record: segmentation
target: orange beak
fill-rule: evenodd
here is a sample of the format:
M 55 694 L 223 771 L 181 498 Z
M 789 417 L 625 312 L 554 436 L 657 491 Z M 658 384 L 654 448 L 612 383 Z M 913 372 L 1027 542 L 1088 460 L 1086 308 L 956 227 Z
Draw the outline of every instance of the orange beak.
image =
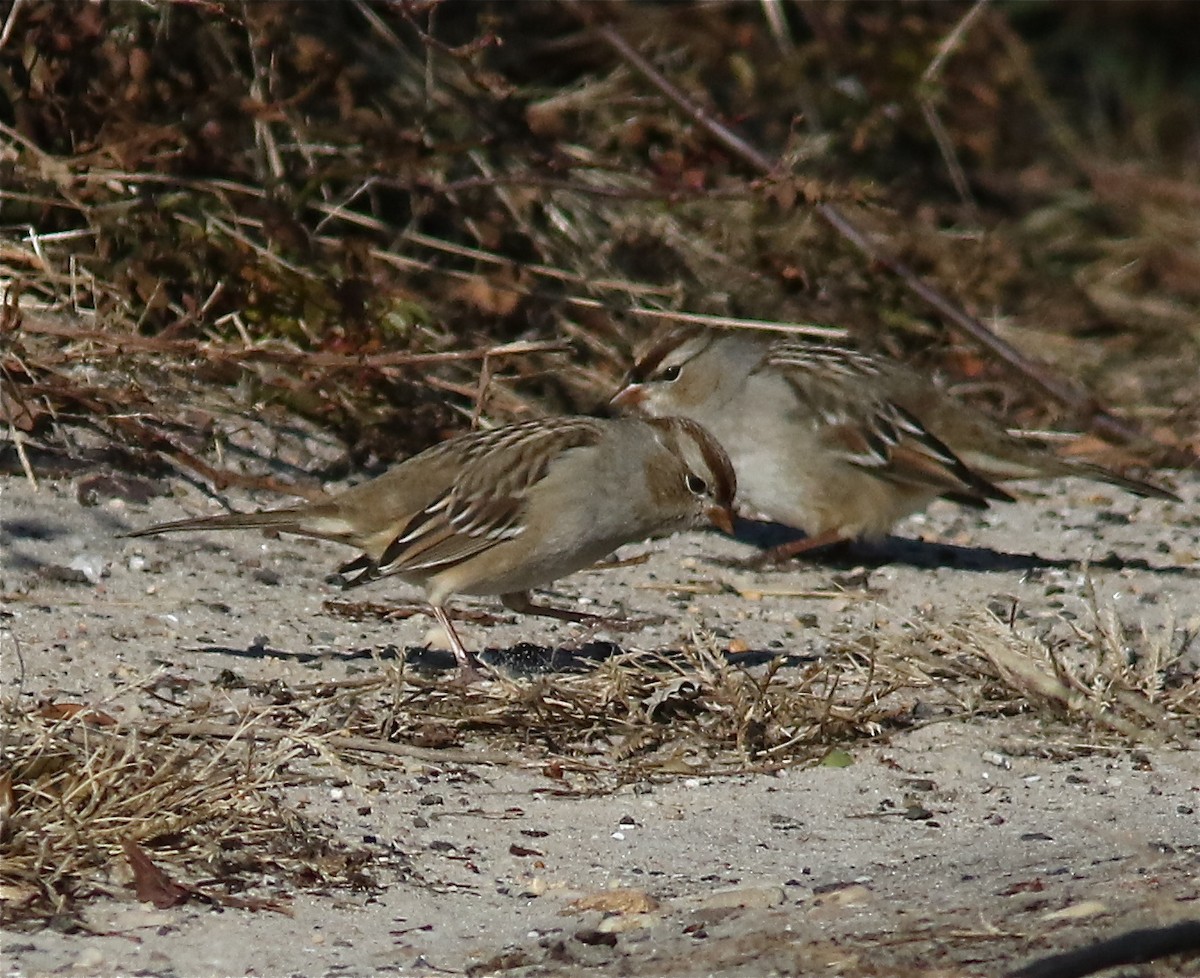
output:
M 644 401 L 646 397 L 644 388 L 639 384 L 628 384 L 610 399 L 610 406 L 623 410 L 636 410 Z
M 712 506 L 706 511 L 706 515 L 711 523 L 728 535 L 734 535 L 734 530 L 733 513 L 729 507 L 717 506 Z

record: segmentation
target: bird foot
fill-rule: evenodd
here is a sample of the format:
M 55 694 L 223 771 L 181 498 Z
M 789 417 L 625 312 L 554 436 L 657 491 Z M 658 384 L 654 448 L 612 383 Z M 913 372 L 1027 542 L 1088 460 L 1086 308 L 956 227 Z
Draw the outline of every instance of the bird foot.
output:
M 471 662 L 464 663 L 460 661 L 455 675 L 447 684 L 450 688 L 461 689 L 465 690 L 484 682 L 493 680 L 495 676 L 492 669 L 472 655 Z
M 760 570 L 770 567 L 775 567 L 796 556 L 832 546 L 839 543 L 845 542 L 845 538 L 832 530 L 810 537 L 805 537 L 764 550 L 747 558 L 713 561 L 721 565 L 741 570 Z

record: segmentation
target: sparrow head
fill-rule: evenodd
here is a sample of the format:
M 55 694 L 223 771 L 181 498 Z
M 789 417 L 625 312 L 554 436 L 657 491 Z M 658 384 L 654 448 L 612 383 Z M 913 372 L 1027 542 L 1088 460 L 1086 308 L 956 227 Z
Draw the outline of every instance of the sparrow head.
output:
M 627 376 L 623 387 L 609 402 L 615 408 L 656 416 L 677 414 L 703 418 L 704 412 L 721 405 L 762 362 L 770 341 L 762 335 L 743 330 L 718 331 L 706 329 L 684 328 L 669 332 L 640 356 Z
M 736 476 L 732 465 L 724 449 L 706 429 L 696 422 L 682 417 L 648 418 L 660 443 L 677 458 L 680 463 L 667 479 L 676 481 L 661 487 L 661 491 L 677 494 L 684 501 L 683 508 L 690 513 L 692 524 L 709 522 L 728 533 L 733 533 L 733 505 L 736 493 Z

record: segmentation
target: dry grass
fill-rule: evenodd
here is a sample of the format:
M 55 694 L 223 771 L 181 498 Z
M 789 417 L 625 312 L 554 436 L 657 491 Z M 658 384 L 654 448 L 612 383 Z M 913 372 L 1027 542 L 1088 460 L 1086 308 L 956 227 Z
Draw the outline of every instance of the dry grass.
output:
M 183 740 L 173 731 L 178 719 L 137 728 L 118 721 L 122 700 L 142 693 L 131 693 L 97 707 L 52 702 L 32 710 L 18 700 L 3 703 L 3 774 L 0 778 L 0 840 L 4 853 L 0 890 L 4 924 L 59 921 L 62 926 L 73 926 L 78 905 L 89 897 L 122 892 L 134 876 L 124 853 L 132 842 L 173 876 L 207 881 L 203 888 L 189 887 L 189 895 L 205 902 L 286 911 L 286 902 L 274 901 L 274 886 L 263 891 L 260 880 L 273 877 L 276 886 L 373 885 L 361 867 L 372 855 L 353 851 L 334 838 L 331 828 L 304 817 L 283 801 L 284 786 L 297 780 L 293 769 L 309 751 L 301 733 L 263 747 L 246 733 L 256 722 L 247 716 L 234 737 Z M 237 895 L 245 890 L 258 894 L 253 900 Z
M 923 666 L 953 679 L 960 694 L 979 712 L 1028 713 L 1067 743 L 1080 734 L 1096 745 L 1117 741 L 1128 745 L 1193 745 L 1200 728 L 1200 675 L 1180 665 L 1196 636 L 1184 632 L 1177 638 L 1169 627 L 1152 634 L 1127 628 L 1109 611 L 1099 615 L 1093 627 L 1086 630 L 1071 622 L 1077 641 L 1067 644 L 1049 641 L 1032 629 L 1015 627 L 990 616 L 967 625 L 931 628 L 925 639 L 937 652 L 918 655 Z
M 342 681 L 245 687 L 227 675 L 220 708 L 203 692 L 170 707 L 152 696 L 153 681 L 99 705 L 6 703 L 0 836 L 4 844 L 3 903 L 7 923 L 69 919 L 82 900 L 129 885 L 122 847 L 137 842 L 174 881 L 206 880 L 201 896 L 219 903 L 245 891 L 260 900 L 239 906 L 286 908 L 280 899 L 296 887 L 371 886 L 371 874 L 389 862 L 386 853 L 345 848 L 332 826 L 302 816 L 288 804 L 288 787 L 337 775 L 357 780 L 382 764 L 519 765 L 540 771 L 571 792 L 604 792 L 631 781 L 719 775 L 819 762 L 846 763 L 856 748 L 929 722 L 963 722 L 986 715 L 1025 715 L 1037 728 L 1035 751 L 1067 756 L 1074 752 L 1194 743 L 1200 732 L 1200 677 L 1179 667 L 1193 635 L 1133 634 L 1101 609 L 1076 642 L 1055 646 L 989 616 L 954 628 L 924 627 L 901 636 L 864 635 L 812 663 L 774 661 L 745 665 L 701 635 L 675 655 L 620 654 L 586 673 L 484 683 L 464 690 L 383 660 L 369 676 Z M 150 703 L 158 717 L 135 725 L 118 720 L 135 697 Z M 257 884 L 265 875 L 279 881 L 265 894 Z

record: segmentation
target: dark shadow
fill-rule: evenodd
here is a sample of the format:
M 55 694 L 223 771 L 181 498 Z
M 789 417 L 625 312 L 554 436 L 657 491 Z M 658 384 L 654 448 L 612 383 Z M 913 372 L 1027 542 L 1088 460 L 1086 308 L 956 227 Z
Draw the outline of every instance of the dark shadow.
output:
M 224 443 L 223 450 L 228 459 L 239 461 L 241 470 L 267 474 L 284 482 L 290 482 L 306 489 L 319 488 L 322 482 L 343 478 L 350 474 L 349 460 L 344 456 L 328 464 L 322 464 L 318 458 L 311 461 L 312 468 L 307 468 L 258 449 L 256 445 Z M 286 435 L 301 444 L 311 435 L 298 426 L 286 422 L 271 426 L 282 440 Z M 264 490 L 264 496 L 287 498 L 287 493 L 275 493 Z M 358 474 L 355 481 L 364 481 L 370 476 Z M 240 468 L 227 461 L 222 468 Z M 209 490 L 216 499 L 220 497 L 208 483 Z M 382 466 L 378 475 L 386 470 L 388 466 Z
M 626 654 L 627 650 L 615 642 L 592 641 L 575 648 L 541 646 L 531 643 L 520 643 L 509 648 L 488 647 L 479 656 L 484 663 L 512 678 L 528 678 L 555 673 L 584 673 L 592 671 L 607 659 Z M 784 666 L 795 667 L 815 661 L 817 657 L 786 653 L 777 650 L 755 649 L 734 653 L 724 648 L 720 653 L 730 664 L 745 668 L 763 666 L 782 657 Z M 680 649 L 658 649 L 637 652 L 638 665 L 666 670 L 679 665 L 682 675 L 689 673 L 691 657 Z M 420 658 L 435 655 L 441 668 L 454 667 L 453 655 L 439 650 L 408 649 L 406 662 L 421 668 Z
M 627 651 L 615 642 L 591 641 L 574 648 L 562 646 L 550 647 L 524 642 L 508 647 L 488 647 L 479 653 L 480 661 L 511 679 L 529 679 L 552 674 L 581 674 L 593 671 L 602 663 Z M 324 661 L 402 660 L 407 666 L 426 673 L 453 673 L 457 667 L 454 655 L 448 650 L 409 646 L 403 649 L 392 645 L 379 649 L 357 649 L 350 651 L 296 652 L 256 643 L 247 647 L 205 646 L 189 650 L 201 654 L 218 654 L 243 659 L 280 658 L 302 664 Z M 784 666 L 794 668 L 817 661 L 819 657 L 764 649 L 753 649 L 734 653 L 723 649 L 722 654 L 730 664 L 745 668 L 761 667 L 781 658 Z M 679 648 L 639 652 L 640 664 L 666 669 L 678 664 L 687 673 L 688 655 Z M 253 681 L 243 679 L 231 670 L 224 670 L 217 680 L 218 684 L 230 688 L 255 686 Z
M 0 565 L 10 570 L 40 573 L 54 579 L 57 574 L 61 583 L 79 583 L 69 576 L 61 576 L 67 569 L 50 560 L 43 559 L 29 552 L 30 545 L 60 540 L 83 535 L 76 528 L 56 519 L 31 516 L 0 519 Z M 123 517 L 109 511 L 103 507 L 89 507 L 87 517 L 97 528 L 95 539 L 80 540 L 68 553 L 59 554 L 68 564 L 75 555 L 104 553 L 103 537 L 117 538 L 128 532 Z
M 55 539 L 69 534 L 70 530 L 60 521 L 31 517 L 19 517 L 15 518 L 0 519 L 0 541 L 7 546 L 13 540 L 35 540 L 42 541 Z
M 1158 574 L 1200 577 L 1200 567 L 1179 565 L 1155 566 L 1142 557 L 1127 558 L 1112 552 L 1101 558 L 1088 560 L 1044 557 L 1036 554 L 1011 553 L 986 547 L 970 547 L 889 536 L 879 540 L 862 540 L 845 542 L 814 550 L 775 566 L 780 570 L 787 570 L 798 562 L 843 571 L 865 566 L 872 569 L 897 564 L 922 569 L 956 569 L 985 573 L 1016 571 L 1029 572 L 1048 569 L 1078 569 L 1084 566 L 1113 570 L 1134 569 Z M 803 534 L 782 524 L 737 519 L 734 539 L 764 550 L 803 538 Z M 769 571 L 773 565 L 766 565 L 761 569 Z
M 255 642 L 246 647 L 237 647 L 216 645 L 198 646 L 188 649 L 188 653 L 221 655 L 242 659 L 264 659 L 273 658 L 286 660 L 303 665 L 327 661 L 332 662 L 373 660 L 378 659 L 386 661 L 391 660 L 408 659 L 408 654 L 392 644 L 381 648 L 361 648 L 343 651 L 332 649 L 314 652 L 275 648 L 263 643 Z M 453 655 L 447 651 L 447 656 L 453 666 Z
M 57 540 L 70 535 L 71 530 L 60 521 L 35 517 L 17 517 L 0 520 L 0 550 L 4 554 L 0 565 L 11 571 L 38 573 L 47 572 L 52 565 L 46 561 L 31 554 L 20 545 L 20 541 L 40 542 Z

